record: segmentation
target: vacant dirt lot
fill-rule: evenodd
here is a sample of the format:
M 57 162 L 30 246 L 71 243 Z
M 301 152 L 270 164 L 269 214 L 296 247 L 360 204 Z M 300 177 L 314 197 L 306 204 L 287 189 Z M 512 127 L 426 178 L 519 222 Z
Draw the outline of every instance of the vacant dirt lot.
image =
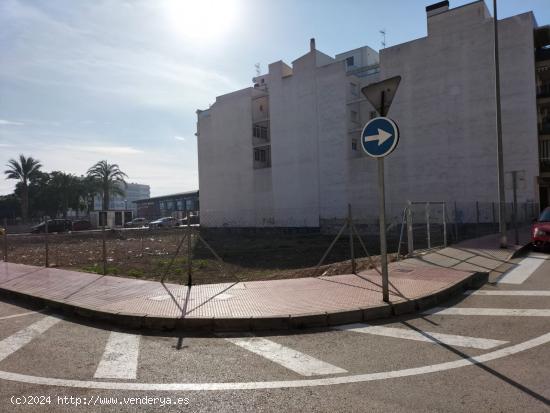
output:
M 167 282 L 186 283 L 190 258 L 193 284 L 203 284 L 207 283 L 291 278 L 350 272 L 351 268 L 348 236 L 344 235 L 326 259 L 327 264 L 315 272 L 315 267 L 332 241 L 334 237 L 317 233 L 233 233 L 201 230 L 200 235 L 221 259 L 216 259 L 212 252 L 198 239 L 199 230 L 193 230 L 190 254 L 188 252 L 184 229 L 152 231 L 146 229 L 125 231 L 105 231 L 105 237 L 107 274 L 153 280 L 160 280 L 163 276 Z M 99 273 L 103 273 L 103 234 L 99 232 L 39 235 L 16 235 L 8 237 L 8 261 L 41 266 L 45 265 L 47 242 L 49 266 Z M 354 246 L 359 269 L 370 268 L 370 261 L 366 259 L 360 243 L 356 239 Z M 376 239 L 365 239 L 370 254 L 377 254 Z

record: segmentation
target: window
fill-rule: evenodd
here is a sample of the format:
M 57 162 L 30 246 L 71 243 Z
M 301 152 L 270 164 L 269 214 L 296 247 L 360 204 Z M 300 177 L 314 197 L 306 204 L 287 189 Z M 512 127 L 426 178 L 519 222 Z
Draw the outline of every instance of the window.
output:
M 358 89 L 357 84 L 356 84 L 352 82 L 350 84 L 350 94 L 353 96 L 358 96 Z
M 351 144 L 351 146 L 352 150 L 356 151 L 357 149 L 357 139 L 352 139 Z
M 263 113 L 263 105 L 260 105 L 259 109 L 261 113 L 262 111 Z
M 272 166 L 271 165 L 270 152 L 270 148 L 268 145 L 267 147 L 255 148 L 254 151 L 254 168 L 264 168 Z
M 353 67 L 354 65 L 354 56 L 349 56 L 351 57 L 346 58 L 346 65 L 349 69 L 349 67 Z
M 268 129 L 266 126 L 254 125 L 253 128 L 253 137 L 265 140 L 268 140 Z
M 352 110 L 351 112 L 350 110 L 350 120 L 353 122 L 358 122 L 358 113 L 356 111 Z

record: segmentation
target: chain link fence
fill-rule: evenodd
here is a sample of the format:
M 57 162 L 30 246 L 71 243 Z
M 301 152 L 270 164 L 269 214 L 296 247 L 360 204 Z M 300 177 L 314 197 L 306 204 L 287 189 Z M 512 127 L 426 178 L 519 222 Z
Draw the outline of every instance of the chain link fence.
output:
M 154 229 L 147 228 L 113 229 L 43 234 L 8 234 L 1 237 L 2 246 L 0 257 L 6 255 L 8 261 L 38 266 L 47 266 L 102 274 L 170 282 L 196 284 L 304 277 L 348 273 L 376 267 L 378 263 L 379 245 L 377 211 L 362 205 L 352 207 L 344 217 L 321 220 L 321 226 L 269 227 L 212 227 L 206 224 Z M 409 253 L 409 246 L 415 250 L 437 248 L 464 240 L 498 232 L 498 203 L 494 202 L 413 202 L 402 205 L 391 205 L 388 209 L 387 241 L 390 261 Z M 538 215 L 538 205 L 533 203 L 519 203 L 515 212 L 512 204 L 506 204 L 508 227 L 521 226 L 529 223 Z

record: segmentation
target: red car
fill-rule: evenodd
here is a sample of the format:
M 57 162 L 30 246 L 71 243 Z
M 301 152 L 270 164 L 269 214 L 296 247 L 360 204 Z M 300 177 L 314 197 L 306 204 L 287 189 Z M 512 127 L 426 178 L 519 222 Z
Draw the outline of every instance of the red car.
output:
M 535 250 L 541 250 L 550 248 L 550 207 L 546 207 L 542 212 L 539 217 L 537 221 L 532 224 L 532 229 L 531 233 L 532 237 L 532 244 Z

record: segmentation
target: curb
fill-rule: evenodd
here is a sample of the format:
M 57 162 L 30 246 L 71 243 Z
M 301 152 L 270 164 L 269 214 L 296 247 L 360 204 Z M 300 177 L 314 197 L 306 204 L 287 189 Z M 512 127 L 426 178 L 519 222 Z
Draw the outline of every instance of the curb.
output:
M 509 256 L 506 261 L 517 258 L 525 256 L 527 253 L 531 251 L 531 243 L 529 242 L 521 247 L 515 251 L 510 255 Z
M 67 316 L 108 323 L 122 329 L 133 330 L 160 331 L 204 331 L 225 332 L 232 331 L 236 332 L 280 330 L 289 330 L 325 327 L 369 321 L 416 313 L 436 306 L 469 289 L 477 289 L 488 281 L 488 272 L 475 272 L 466 278 L 432 293 L 418 298 L 370 307 L 342 311 L 296 315 L 278 315 L 270 317 L 216 318 L 169 318 L 127 313 L 115 313 L 73 304 L 62 301 L 57 301 L 37 296 L 33 296 L 0 287 L 0 296 L 13 297 L 30 304 L 37 304 Z

